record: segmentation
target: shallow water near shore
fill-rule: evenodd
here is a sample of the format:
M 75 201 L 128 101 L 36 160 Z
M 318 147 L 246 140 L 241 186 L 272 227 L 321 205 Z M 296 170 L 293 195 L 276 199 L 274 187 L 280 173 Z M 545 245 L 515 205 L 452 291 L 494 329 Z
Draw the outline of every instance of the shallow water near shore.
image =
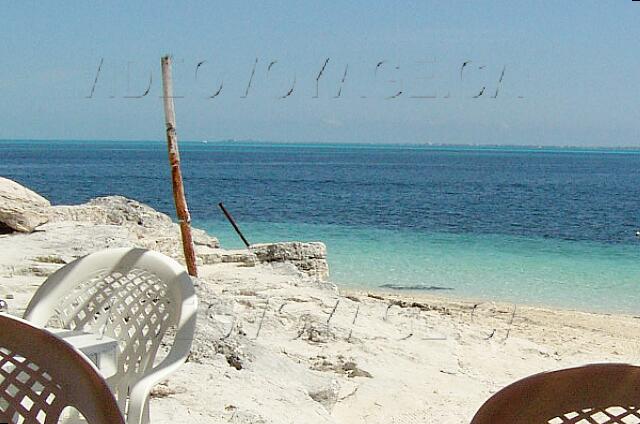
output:
M 591 311 L 638 313 L 637 294 L 640 290 L 640 263 L 637 246 L 551 240 L 498 235 L 475 235 L 436 233 L 431 234 L 397 230 L 362 229 L 335 225 L 314 225 L 275 223 L 242 223 L 242 230 L 251 243 L 267 242 L 275 240 L 321 240 L 327 244 L 332 282 L 346 288 L 389 290 L 382 285 L 393 285 L 412 289 L 425 288 L 424 293 L 475 300 L 494 300 L 569 308 Z M 224 246 L 238 248 L 245 247 L 227 222 L 199 222 L 199 226 L 218 236 Z
M 180 143 L 185 184 L 194 224 L 219 237 L 225 249 L 243 246 L 216 206 L 221 200 L 234 215 L 251 243 L 288 240 L 323 241 L 328 245 L 331 279 L 343 288 L 379 288 L 383 285 L 450 288 L 435 294 L 475 299 L 488 299 L 600 311 L 638 313 L 637 294 L 640 287 L 640 240 L 634 235 L 640 224 L 637 206 L 640 195 L 640 154 L 635 151 L 556 149 L 349 145 L 301 145 L 254 143 Z M 67 141 L 0 141 L 0 174 L 31 187 L 58 205 L 80 203 L 97 196 L 117 194 L 131 197 L 174 216 L 165 147 L 163 142 Z

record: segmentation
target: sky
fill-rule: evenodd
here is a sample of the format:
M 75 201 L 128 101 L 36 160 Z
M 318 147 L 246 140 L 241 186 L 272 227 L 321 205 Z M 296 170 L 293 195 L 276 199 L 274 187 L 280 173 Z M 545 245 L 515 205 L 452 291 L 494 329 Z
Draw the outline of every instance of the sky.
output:
M 0 32 L 0 115 L 0 139 L 59 139 L 162 140 L 164 136 L 160 58 L 166 54 L 172 55 L 178 138 L 182 140 L 252 140 L 282 142 L 500 144 L 519 145 L 640 146 L 640 3 L 629 0 L 497 1 L 324 1 L 198 2 L 55 2 L 16 1 L 3 3 L 3 22 Z

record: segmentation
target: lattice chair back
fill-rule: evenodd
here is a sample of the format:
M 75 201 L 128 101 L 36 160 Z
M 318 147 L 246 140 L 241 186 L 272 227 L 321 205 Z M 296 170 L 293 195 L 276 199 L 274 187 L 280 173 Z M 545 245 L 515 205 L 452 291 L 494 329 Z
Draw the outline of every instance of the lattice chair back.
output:
M 587 366 L 537 374 L 516 382 L 499 391 L 485 402 L 473 418 L 472 424 L 592 424 L 640 424 L 640 367 L 624 364 L 593 364 Z
M 124 424 L 124 420 L 117 404 L 107 384 L 89 360 L 75 348 L 48 332 L 35 327 L 23 320 L 0 313 L 0 422 L 16 424 L 46 424 L 57 423 L 68 406 L 76 409 L 91 424 Z
M 172 259 L 157 252 L 134 248 L 122 248 L 100 251 L 78 259 L 66 265 L 50 276 L 38 289 L 27 308 L 25 318 L 37 325 L 59 326 L 63 328 L 103 334 L 119 341 L 117 360 L 118 371 L 108 381 L 129 424 L 136 424 L 148 421 L 148 394 L 155 384 L 179 367 L 186 359 L 190 351 L 196 324 L 197 300 L 192 281 L 182 266 Z M 174 335 L 171 350 L 159 364 L 153 364 L 161 343 L 166 343 L 169 335 Z

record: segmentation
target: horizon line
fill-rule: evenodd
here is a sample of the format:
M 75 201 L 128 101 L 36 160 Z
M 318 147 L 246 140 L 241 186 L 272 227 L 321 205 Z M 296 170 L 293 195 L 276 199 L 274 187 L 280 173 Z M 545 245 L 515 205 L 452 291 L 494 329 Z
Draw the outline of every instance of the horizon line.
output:
M 254 139 L 233 139 L 227 138 L 214 140 L 204 139 L 189 139 L 179 140 L 179 143 L 224 144 L 239 144 L 292 145 L 301 145 L 354 146 L 388 146 L 392 147 L 457 148 L 513 148 L 543 150 L 548 149 L 572 149 L 595 150 L 640 150 L 640 145 L 616 146 L 594 145 L 527 144 L 471 143 L 449 143 L 427 142 L 373 142 L 351 141 L 347 142 L 333 141 L 277 141 Z M 129 142 L 164 143 L 167 140 L 153 139 L 99 139 L 77 138 L 60 139 L 56 138 L 0 138 L 0 142 L 27 142 L 31 141 L 38 142 L 108 142 L 125 143 Z

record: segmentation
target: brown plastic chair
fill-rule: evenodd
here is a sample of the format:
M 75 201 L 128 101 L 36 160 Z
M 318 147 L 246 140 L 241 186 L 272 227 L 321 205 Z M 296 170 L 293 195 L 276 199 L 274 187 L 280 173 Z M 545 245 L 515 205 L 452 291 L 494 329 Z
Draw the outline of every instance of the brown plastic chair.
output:
M 67 343 L 47 331 L 35 327 L 23 320 L 0 313 L 0 423 L 48 424 L 57 423 L 67 407 L 75 408 L 91 424 L 124 424 L 124 420 L 109 387 L 90 361 L 83 354 Z
M 593 364 L 580 367 L 542 373 L 527 377 L 508 386 L 496 393 L 483 404 L 474 417 L 471 424 L 604 424 L 625 424 L 640 423 L 640 367 L 624 364 Z

